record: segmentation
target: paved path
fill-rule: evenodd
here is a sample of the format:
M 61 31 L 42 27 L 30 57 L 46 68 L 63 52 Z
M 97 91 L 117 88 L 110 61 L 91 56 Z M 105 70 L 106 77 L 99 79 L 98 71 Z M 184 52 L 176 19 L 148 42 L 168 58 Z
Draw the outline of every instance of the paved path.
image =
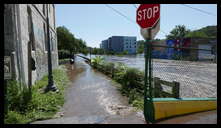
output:
M 104 75 L 94 70 L 80 58 L 78 56 L 74 67 L 67 67 L 71 69 L 69 73 L 72 79 L 72 84 L 68 88 L 66 92 L 66 98 L 65 96 L 66 101 L 60 113 L 64 115 L 59 118 L 41 121 L 34 122 L 34 124 L 79 124 L 77 123 L 84 124 L 94 124 L 98 123 L 105 124 L 112 124 L 110 123 L 119 124 L 144 124 L 145 122 L 142 116 L 144 114 L 138 114 L 133 107 L 129 106 L 127 98 L 122 96 L 117 89 L 117 84 L 111 81 L 111 79 Z
M 112 82 L 110 78 L 94 70 L 87 64 L 81 59 L 77 56 L 77 61 L 73 67 L 68 66 L 69 71 L 68 73 L 72 83 L 67 89 L 65 97 L 66 101 L 62 109 L 57 115 L 62 115 L 62 117 L 57 118 L 48 120 L 40 121 L 33 122 L 33 124 L 142 124 L 146 123 L 144 120 L 142 112 L 135 112 L 133 108 L 129 104 L 128 106 L 128 101 L 126 97 L 123 97 L 117 89 L 118 84 Z M 191 124 L 195 123 L 198 124 L 217 124 L 217 111 L 210 111 L 208 112 L 204 112 L 183 116 L 165 120 L 157 123 L 158 124 Z

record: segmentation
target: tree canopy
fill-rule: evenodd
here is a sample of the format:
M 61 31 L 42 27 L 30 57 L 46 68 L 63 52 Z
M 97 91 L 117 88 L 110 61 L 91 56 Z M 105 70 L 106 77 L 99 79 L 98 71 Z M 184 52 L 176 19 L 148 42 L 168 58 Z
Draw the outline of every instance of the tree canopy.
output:
M 70 54 L 76 53 L 80 53 L 87 54 L 88 52 L 86 44 L 86 42 L 81 39 L 75 38 L 73 34 L 64 26 L 59 26 L 61 27 L 57 27 L 57 34 L 58 46 L 58 50 L 67 50 L 71 53 Z
M 166 36 L 166 38 L 167 40 L 172 39 L 181 39 L 185 37 L 188 32 L 189 34 L 190 30 L 188 29 L 183 25 L 176 25 L 174 29 L 170 32 L 170 34 Z
M 196 30 L 192 31 L 187 34 L 186 37 L 194 37 L 209 38 L 217 38 L 217 26 L 209 26 Z

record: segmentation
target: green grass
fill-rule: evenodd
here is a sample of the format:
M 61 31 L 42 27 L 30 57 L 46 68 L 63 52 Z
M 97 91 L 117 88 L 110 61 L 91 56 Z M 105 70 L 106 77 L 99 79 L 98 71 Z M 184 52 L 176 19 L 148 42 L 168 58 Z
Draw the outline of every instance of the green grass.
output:
M 69 81 L 64 66 L 63 66 L 58 69 L 53 70 L 53 75 L 54 81 L 59 91 L 58 93 L 54 92 L 52 92 L 44 93 L 43 89 L 47 86 L 48 82 L 48 78 L 46 74 L 41 80 L 36 82 L 36 84 L 32 86 L 31 93 L 31 100 L 28 101 L 27 104 L 23 105 L 18 105 L 22 103 L 21 101 L 25 101 L 26 100 L 17 94 L 18 99 L 20 99 L 20 102 L 16 102 L 16 97 L 11 97 L 11 102 L 9 102 L 9 107 L 8 114 L 6 115 L 4 120 L 5 124 L 25 124 L 38 120 L 47 119 L 52 118 L 64 103 L 64 90 L 67 85 Z M 13 103 L 14 101 L 17 105 L 18 103 L 17 107 L 10 107 Z M 10 98 L 10 94 L 14 92 L 10 92 L 10 88 L 7 93 Z M 19 94 L 23 94 L 21 92 L 24 92 L 18 89 L 20 92 Z

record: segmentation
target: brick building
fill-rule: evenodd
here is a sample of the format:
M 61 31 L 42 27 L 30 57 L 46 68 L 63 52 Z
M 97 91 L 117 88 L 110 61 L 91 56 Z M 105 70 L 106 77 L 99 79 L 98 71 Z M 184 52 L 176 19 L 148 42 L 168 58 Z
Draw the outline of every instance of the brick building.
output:
M 48 73 L 48 48 L 47 39 L 48 41 L 47 34 L 48 36 L 47 29 L 47 15 L 49 18 L 49 30 L 51 51 L 52 65 L 53 69 L 57 67 L 58 65 L 57 39 L 56 31 L 55 18 L 55 6 L 52 4 L 5 4 L 4 7 L 4 56 L 10 56 L 12 64 L 11 71 L 12 69 L 12 78 L 22 82 L 28 85 L 32 85 L 36 80 L 40 80 L 44 75 Z

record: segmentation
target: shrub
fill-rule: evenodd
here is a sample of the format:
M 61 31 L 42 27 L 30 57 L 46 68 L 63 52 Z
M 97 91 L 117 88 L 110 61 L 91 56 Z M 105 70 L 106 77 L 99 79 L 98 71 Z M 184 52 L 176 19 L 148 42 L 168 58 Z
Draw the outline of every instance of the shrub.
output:
M 63 67 L 60 69 L 53 70 L 53 75 L 54 81 L 59 91 L 58 93 L 52 92 L 44 93 L 43 89 L 47 86 L 48 82 L 48 76 L 46 75 L 39 81 L 37 81 L 35 85 L 32 86 L 31 95 L 31 100 L 27 102 L 24 102 L 28 100 L 27 99 L 23 97 L 27 96 L 25 89 L 23 89 L 23 92 L 19 89 L 26 86 L 21 86 L 14 81 L 10 83 L 10 87 L 8 91 L 10 91 L 7 96 L 9 100 L 9 111 L 5 118 L 5 123 L 27 123 L 40 119 L 44 119 L 53 117 L 53 116 L 59 109 L 64 103 L 64 91 L 65 87 L 69 81 L 66 73 Z
M 143 73 L 137 69 L 135 68 L 128 68 L 126 71 L 125 76 L 124 74 L 124 78 L 125 84 L 123 84 L 123 88 L 129 91 L 132 89 L 136 88 L 139 89 L 143 90 L 143 86 L 144 87 L 142 83 L 141 83 L 143 79 Z
M 14 111 L 24 111 L 27 107 L 29 100 L 30 102 L 31 96 L 31 90 L 29 90 L 27 86 L 14 80 L 9 80 L 7 83 L 6 88 L 7 86 L 7 93 L 6 97 L 8 104 L 8 109 Z
M 111 62 L 106 62 L 102 63 L 103 66 L 102 67 L 103 69 L 101 70 L 104 70 L 104 73 L 110 75 L 108 74 L 112 74 L 112 72 L 114 69 L 115 64 Z
M 114 79 L 115 80 L 120 83 L 123 84 L 124 77 L 126 73 L 127 68 L 128 68 L 125 64 L 121 63 L 117 63 L 116 66 L 115 70 Z
M 92 66 L 95 66 L 93 67 L 97 68 L 97 65 L 102 63 L 104 60 L 104 58 L 100 56 L 97 56 L 91 60 Z
M 4 122 L 7 124 L 21 124 L 25 123 L 29 121 L 25 116 L 15 111 L 9 111 L 5 118 Z
M 135 99 L 132 103 L 133 106 L 139 109 L 144 110 L 144 102 L 143 98 L 138 98 L 140 99 Z

